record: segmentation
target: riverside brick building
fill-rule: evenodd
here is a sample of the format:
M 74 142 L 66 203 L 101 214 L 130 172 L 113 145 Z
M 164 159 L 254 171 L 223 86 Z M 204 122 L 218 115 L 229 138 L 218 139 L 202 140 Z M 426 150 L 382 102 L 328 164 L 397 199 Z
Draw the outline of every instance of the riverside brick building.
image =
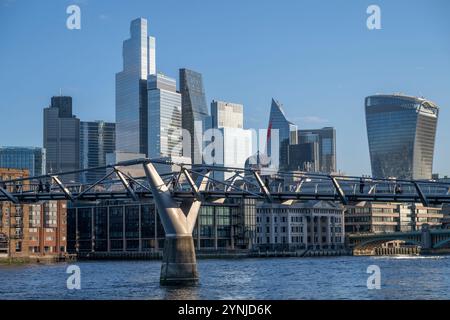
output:
M 9 202 L 0 202 L 0 257 L 30 257 L 35 256 L 58 255 L 66 252 L 66 222 L 67 210 L 65 201 L 48 201 L 32 204 L 16 204 Z M 28 177 L 28 171 L 26 170 L 0 168 L 0 182 L 14 179 L 18 179 Z M 2 182 L 2 188 L 5 187 L 10 193 L 15 186 L 9 184 L 5 186 Z M 30 186 L 24 185 L 21 190 L 25 191 Z

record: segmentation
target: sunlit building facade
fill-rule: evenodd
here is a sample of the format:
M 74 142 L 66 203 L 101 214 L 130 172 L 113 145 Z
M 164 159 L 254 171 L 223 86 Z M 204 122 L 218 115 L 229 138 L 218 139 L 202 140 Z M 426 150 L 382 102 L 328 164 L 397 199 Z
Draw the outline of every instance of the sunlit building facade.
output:
M 66 253 L 66 209 L 66 201 L 46 201 L 29 204 L 16 204 L 4 201 L 0 203 L 0 258 L 9 257 L 31 258 L 35 257 L 41 260 L 42 256 L 49 258 Z M 28 177 L 28 170 L 12 169 L 8 169 L 0 168 L 0 180 L 20 179 Z M 5 187 L 8 192 L 12 192 L 16 187 L 10 184 Z M 25 182 L 26 189 L 28 182 Z
M 365 98 L 366 121 L 372 171 L 372 176 L 380 178 L 393 177 L 407 179 L 431 179 L 437 125 L 439 109 L 435 104 L 425 99 L 401 95 L 375 95 Z
M 269 250 L 324 249 L 343 249 L 345 239 L 344 224 L 344 210 L 342 206 L 333 202 L 321 201 L 304 201 L 302 202 L 295 202 L 289 205 L 263 202 L 257 204 L 256 232 L 257 236 L 256 241 L 256 245 L 262 250 Z
M 150 158 L 171 157 L 177 157 L 182 156 L 182 144 L 181 101 L 181 95 L 176 90 L 176 80 L 160 74 L 148 76 L 148 93 L 148 154 Z
M 211 104 L 211 110 L 212 128 L 243 128 L 243 105 L 241 104 L 233 103 L 222 101 L 213 100 Z
M 0 168 L 20 169 L 24 169 L 28 170 L 30 176 L 37 176 L 42 175 L 46 173 L 46 153 L 45 149 L 36 147 L 0 147 Z
M 155 49 L 155 38 L 147 36 L 147 19 L 139 18 L 131 22 L 130 32 L 131 37 L 123 42 L 123 71 L 116 74 L 116 127 L 117 133 L 116 146 L 116 150 L 120 151 L 147 154 L 148 152 L 148 116 L 147 93 L 147 76 L 156 74 Z
M 247 159 L 254 154 L 253 145 L 253 135 L 251 130 L 243 129 L 243 105 L 224 101 L 213 100 L 211 104 L 211 111 L 212 127 L 214 130 L 214 158 L 213 163 L 207 163 L 221 166 L 239 168 L 245 168 Z M 232 177 L 234 174 L 230 172 L 214 172 L 214 178 L 220 181 L 224 181 Z M 208 151 L 208 147 L 204 150 Z

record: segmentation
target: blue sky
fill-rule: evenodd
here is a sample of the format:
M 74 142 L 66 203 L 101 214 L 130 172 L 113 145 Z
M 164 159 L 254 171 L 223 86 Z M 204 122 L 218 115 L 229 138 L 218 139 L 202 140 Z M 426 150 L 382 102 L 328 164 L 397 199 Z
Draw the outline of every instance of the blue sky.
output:
M 337 131 L 338 168 L 349 174 L 371 174 L 363 105 L 365 95 L 399 92 L 429 98 L 441 107 L 433 172 L 450 175 L 450 111 L 450 0 L 385 0 L 274 1 L 236 0 L 219 1 L 203 0 L 98 0 L 46 1 L 0 0 L 0 112 L 3 133 L 0 137 L 0 145 L 42 146 L 42 108 L 49 105 L 51 95 L 58 95 L 61 88 L 63 94 L 73 96 L 74 111 L 81 120 L 114 120 L 114 74 L 122 68 L 121 53 L 122 41 L 129 37 L 129 22 L 139 16 L 149 19 L 149 33 L 157 37 L 157 70 L 177 78 L 179 68 L 186 67 L 203 73 L 208 101 L 220 99 L 244 104 L 246 128 L 267 128 L 271 97 L 281 101 L 289 119 L 303 129 L 334 126 Z M 366 9 L 372 3 L 381 7 L 382 29 L 369 31 L 366 26 Z M 75 3 L 81 7 L 81 30 L 67 30 L 66 25 L 66 7 Z

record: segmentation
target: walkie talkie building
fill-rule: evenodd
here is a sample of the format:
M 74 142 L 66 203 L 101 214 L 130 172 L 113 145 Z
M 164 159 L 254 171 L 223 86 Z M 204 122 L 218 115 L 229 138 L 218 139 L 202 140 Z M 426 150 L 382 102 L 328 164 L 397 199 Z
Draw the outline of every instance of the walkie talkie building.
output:
M 425 99 L 401 95 L 376 95 L 365 98 L 365 106 L 367 130 L 372 171 L 373 177 L 382 178 L 393 177 L 401 179 L 431 179 L 436 132 L 439 109 L 435 104 Z

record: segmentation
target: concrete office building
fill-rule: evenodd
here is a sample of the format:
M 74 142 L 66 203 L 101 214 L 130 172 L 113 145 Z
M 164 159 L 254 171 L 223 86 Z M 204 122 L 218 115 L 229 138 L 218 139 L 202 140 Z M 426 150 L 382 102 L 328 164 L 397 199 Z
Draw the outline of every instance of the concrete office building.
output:
M 80 120 L 73 115 L 72 110 L 72 97 L 66 96 L 57 96 L 51 98 L 51 104 L 48 108 L 44 108 L 43 141 L 43 145 L 46 150 L 46 169 L 48 173 L 54 173 L 78 170 L 80 167 L 80 154 L 79 150 L 80 144 Z M 61 177 L 64 182 L 71 182 L 79 180 L 79 174 L 66 175 Z
M 306 201 L 302 202 L 295 202 L 288 205 L 262 202 L 257 204 L 256 215 L 256 246 L 261 250 L 311 250 L 334 249 L 340 250 L 344 248 L 344 210 L 342 206 L 333 202 L 319 201 Z
M 425 207 L 420 204 L 381 203 L 361 202 L 353 205 L 347 205 L 345 211 L 345 225 L 346 233 L 378 233 L 405 232 L 419 230 L 423 224 L 428 224 L 432 227 L 440 227 L 442 224 L 443 215 L 441 207 Z
M 243 129 L 243 105 L 241 104 L 233 103 L 222 101 L 213 100 L 211 103 L 211 112 L 212 128 L 238 128 Z
M 402 179 L 431 179 L 435 141 L 439 109 L 435 104 L 425 99 L 397 94 L 392 95 L 378 95 L 370 96 L 365 99 L 365 106 L 367 130 L 372 171 L 373 176 L 379 178 L 395 177 Z
M 34 147 L 0 147 L 0 168 L 21 169 L 25 169 L 29 171 L 30 176 L 38 176 L 46 174 L 46 150 L 42 148 Z

